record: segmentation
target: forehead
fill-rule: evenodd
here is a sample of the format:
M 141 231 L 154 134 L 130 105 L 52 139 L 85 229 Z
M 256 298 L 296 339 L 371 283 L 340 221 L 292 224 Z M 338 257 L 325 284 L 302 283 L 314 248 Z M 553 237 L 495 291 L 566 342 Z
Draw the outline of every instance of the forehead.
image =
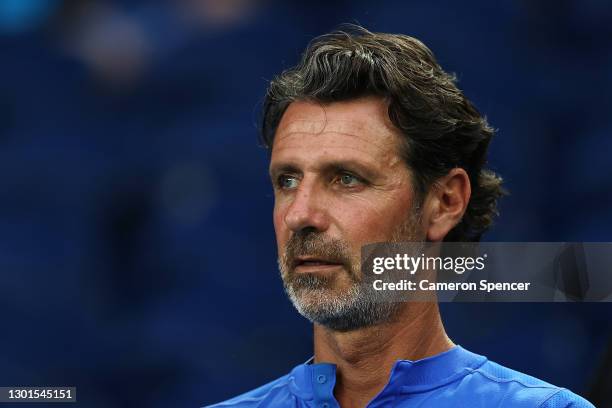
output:
M 285 112 L 278 126 L 272 148 L 272 162 L 276 156 L 292 153 L 312 156 L 318 154 L 331 154 L 356 155 L 361 157 L 370 156 L 371 158 L 383 160 L 392 156 L 399 156 L 398 152 L 400 139 L 399 131 L 389 120 L 387 110 L 387 103 L 381 98 L 369 97 L 343 102 L 336 102 L 325 105 L 313 102 L 299 101 L 291 103 Z

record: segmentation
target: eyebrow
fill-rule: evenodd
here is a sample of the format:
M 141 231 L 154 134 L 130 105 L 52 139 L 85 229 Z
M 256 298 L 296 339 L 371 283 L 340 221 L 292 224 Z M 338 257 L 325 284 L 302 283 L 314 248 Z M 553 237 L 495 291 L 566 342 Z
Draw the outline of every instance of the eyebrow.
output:
M 358 173 L 367 178 L 372 179 L 376 178 L 379 175 L 377 171 L 359 162 L 352 160 L 334 160 L 332 161 L 326 162 L 318 166 L 317 170 L 324 173 L 328 173 L 346 171 Z M 303 172 L 299 167 L 291 163 L 279 163 L 270 167 L 269 172 L 271 178 L 275 178 L 278 174 L 285 173 L 293 173 L 302 174 Z
M 277 175 L 281 173 L 301 173 L 301 172 L 298 167 L 292 164 L 288 163 L 279 163 L 278 165 L 270 166 L 269 170 L 269 174 L 271 178 L 273 178 Z

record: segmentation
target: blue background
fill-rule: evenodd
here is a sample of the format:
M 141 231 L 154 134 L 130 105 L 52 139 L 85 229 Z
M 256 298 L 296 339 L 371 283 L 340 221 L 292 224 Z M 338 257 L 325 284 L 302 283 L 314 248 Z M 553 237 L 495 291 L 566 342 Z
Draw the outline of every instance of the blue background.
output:
M 359 22 L 373 31 L 403 32 L 423 40 L 435 53 L 445 69 L 458 73 L 461 88 L 499 131 L 491 147 L 490 166 L 503 175 L 512 194 L 501 203 L 501 218 L 485 239 L 493 241 L 612 241 L 612 136 L 612 6 L 606 1 L 330 1 L 182 0 L 159 2 L 4 0 L 0 3 L 0 288 L 0 385 L 77 385 L 80 405 L 91 407 L 142 407 L 198 406 L 224 399 L 280 376 L 311 355 L 311 328 L 286 301 L 277 271 L 266 153 L 258 144 L 256 123 L 268 79 L 296 62 L 309 40 L 345 22 Z M 441 307 L 451 339 L 500 363 L 586 395 L 612 331 L 612 304 L 452 304 Z

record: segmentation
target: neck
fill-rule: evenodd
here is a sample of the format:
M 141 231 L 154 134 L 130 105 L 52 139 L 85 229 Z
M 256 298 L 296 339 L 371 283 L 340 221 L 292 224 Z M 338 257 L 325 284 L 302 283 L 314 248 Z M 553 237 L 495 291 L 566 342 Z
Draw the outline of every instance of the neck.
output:
M 417 360 L 438 354 L 451 348 L 453 344 L 446 334 L 442 324 L 437 303 L 406 303 L 392 322 L 348 332 L 337 332 L 315 324 L 314 330 L 315 362 L 328 362 L 336 365 L 336 383 L 334 391 L 335 397 L 343 408 L 363 407 L 381 391 L 388 381 L 391 369 L 397 360 Z

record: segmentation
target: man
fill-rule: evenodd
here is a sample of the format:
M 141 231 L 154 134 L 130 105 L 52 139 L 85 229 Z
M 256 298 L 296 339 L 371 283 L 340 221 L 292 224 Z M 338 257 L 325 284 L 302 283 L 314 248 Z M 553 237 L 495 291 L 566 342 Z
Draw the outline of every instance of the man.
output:
M 373 33 L 356 26 L 347 32 L 336 32 L 317 38 L 307 48 L 300 63 L 271 82 L 264 107 L 263 140 L 271 150 L 270 173 L 275 193 L 274 220 L 281 276 L 288 295 L 299 313 L 314 323 L 314 358 L 277 380 L 214 407 L 593 407 L 590 403 L 571 392 L 501 366 L 453 344 L 445 332 L 436 302 L 377 302 L 361 287 L 360 248 L 368 243 L 410 241 L 478 241 L 496 214 L 496 200 L 502 195 L 501 178 L 483 168 L 492 131 L 484 119 L 456 86 L 454 78 L 441 69 L 428 47 L 409 36 Z

